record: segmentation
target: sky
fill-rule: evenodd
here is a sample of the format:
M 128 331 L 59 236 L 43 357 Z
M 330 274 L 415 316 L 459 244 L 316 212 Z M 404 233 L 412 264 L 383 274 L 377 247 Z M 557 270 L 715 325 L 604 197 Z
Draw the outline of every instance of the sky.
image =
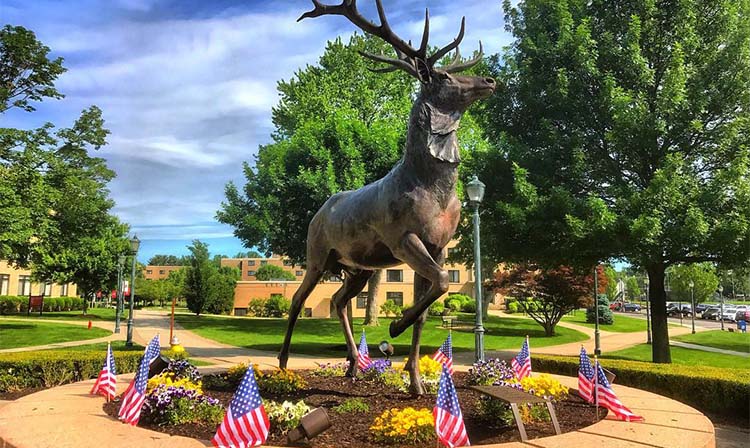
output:
M 97 152 L 118 175 L 109 186 L 116 205 L 113 210 L 142 241 L 138 258 L 145 263 L 154 253 L 184 255 L 193 238 L 209 243 L 209 251 L 231 256 L 246 249 L 233 235 L 233 229 L 214 220 L 228 182 L 243 186 L 242 161 L 253 164 L 259 145 L 269 143 L 272 130 L 271 109 L 278 101 L 276 82 L 292 78 L 296 69 L 315 64 L 329 41 L 341 36 L 346 40 L 356 29 L 345 18 L 330 16 L 295 22 L 300 14 L 312 8 L 310 0 L 76 0 L 0 0 L 0 22 L 30 28 L 51 51 L 51 57 L 62 56 L 67 70 L 55 84 L 65 98 L 36 104 L 37 112 L 8 111 L 2 118 L 4 127 L 35 128 L 46 122 L 69 127 L 82 110 L 94 104 L 101 108 L 109 131 L 108 144 Z M 504 26 L 500 0 L 382 0 L 392 28 L 403 38 L 420 41 L 425 7 L 430 7 L 431 45 L 445 45 L 457 35 L 462 14 L 466 16 L 466 34 L 461 49 L 464 55 L 472 54 L 481 38 L 486 54 L 497 53 L 512 40 Z M 378 20 L 373 0 L 358 0 L 359 9 L 372 21 Z

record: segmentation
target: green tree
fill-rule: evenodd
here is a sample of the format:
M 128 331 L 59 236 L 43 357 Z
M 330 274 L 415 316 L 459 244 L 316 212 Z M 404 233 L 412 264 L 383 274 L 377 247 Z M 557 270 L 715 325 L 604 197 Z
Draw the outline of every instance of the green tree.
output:
M 750 267 L 745 268 L 731 269 L 721 269 L 719 272 L 720 285 L 723 286 L 725 292 L 732 300 L 736 300 L 740 294 L 746 301 L 750 296 Z
M 158 266 L 183 266 L 187 265 L 189 260 L 184 256 L 178 257 L 173 255 L 155 254 L 148 260 L 147 265 Z
M 690 302 L 691 298 L 691 293 L 690 282 L 693 281 L 695 298 L 696 303 L 704 302 L 713 298 L 719 285 L 719 279 L 717 275 L 715 266 L 711 263 L 694 263 L 696 264 L 679 265 L 670 267 L 668 271 L 672 295 L 672 300 L 680 300 Z
M 267 264 L 259 267 L 256 272 L 255 276 L 257 280 L 265 281 L 276 280 L 285 280 L 292 281 L 296 279 L 295 275 L 283 269 L 282 267 L 274 265 Z
M 625 282 L 626 294 L 631 301 L 640 299 L 642 293 L 637 277 L 631 276 L 627 276 Z
M 239 252 L 232 258 L 262 258 L 262 255 L 258 252 L 254 250 L 248 250 L 250 251 L 243 252 Z
M 653 316 L 653 362 L 671 362 L 666 312 L 665 271 L 671 265 L 710 261 L 732 266 L 747 264 L 750 257 L 750 68 L 750 1 L 720 2 L 701 0 L 690 2 L 547 0 L 528 0 L 513 7 L 506 1 L 507 26 L 516 38 L 504 60 L 496 59 L 491 70 L 505 88 L 485 104 L 484 123 L 495 154 L 487 155 L 484 174 L 487 179 L 509 178 L 501 182 L 484 211 L 490 224 L 482 231 L 495 239 L 489 249 L 516 258 L 582 264 L 619 257 L 648 272 Z
M 617 286 L 619 278 L 620 277 L 615 269 L 612 266 L 608 265 L 604 267 L 603 272 L 606 279 L 606 293 L 608 298 L 610 302 L 614 301 L 617 297 Z
M 189 257 L 190 263 L 186 269 L 183 294 L 187 302 L 188 309 L 198 315 L 205 311 L 206 306 L 209 296 L 210 280 L 217 269 L 210 259 L 207 245 L 199 240 L 193 240 L 192 245 L 187 247 L 191 253 Z
M 208 284 L 208 297 L 205 309 L 206 312 L 216 314 L 227 314 L 233 309 L 234 303 L 234 292 L 237 280 L 241 277 L 238 268 L 228 267 L 220 267 L 210 278 Z

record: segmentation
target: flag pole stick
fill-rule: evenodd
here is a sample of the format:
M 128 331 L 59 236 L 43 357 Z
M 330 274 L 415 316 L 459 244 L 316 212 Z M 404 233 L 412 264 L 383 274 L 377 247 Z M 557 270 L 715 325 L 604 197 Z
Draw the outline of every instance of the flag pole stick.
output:
M 594 385 L 594 392 L 596 418 L 598 422 L 598 407 L 599 409 L 598 402 L 598 379 L 599 365 L 597 356 L 596 355 L 594 356 L 595 360 Z

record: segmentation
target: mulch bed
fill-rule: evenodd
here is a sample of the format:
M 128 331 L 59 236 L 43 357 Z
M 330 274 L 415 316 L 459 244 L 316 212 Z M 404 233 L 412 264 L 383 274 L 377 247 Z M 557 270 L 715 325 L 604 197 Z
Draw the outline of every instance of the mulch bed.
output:
M 298 371 L 308 383 L 307 389 L 283 396 L 263 396 L 267 399 L 296 401 L 302 399 L 310 408 L 325 407 L 333 426 L 311 441 L 302 443 L 296 446 L 304 446 L 326 448 L 383 446 L 371 440 L 369 429 L 375 418 L 387 409 L 411 407 L 432 409 L 435 402 L 435 395 L 412 397 L 376 382 L 356 381 L 341 377 L 318 377 L 310 375 L 308 371 Z M 520 441 L 520 436 L 515 426 L 492 425 L 478 416 L 474 405 L 481 395 L 477 392 L 469 389 L 465 386 L 466 373 L 456 372 L 454 378 L 470 441 L 474 445 Z M 567 399 L 555 405 L 558 419 L 563 433 L 589 426 L 597 421 L 594 408 L 575 395 L 569 395 Z M 216 428 L 195 424 L 161 427 L 142 422 L 138 426 L 170 434 L 208 440 L 213 437 Z M 370 409 L 368 413 L 340 414 L 330 409 L 353 397 L 360 397 L 369 404 Z M 525 425 L 529 439 L 555 435 L 550 421 Z M 232 400 L 232 393 L 207 390 L 206 394 L 218 399 L 226 406 Z M 284 435 L 272 434 L 266 444 L 281 446 L 289 446 Z M 111 402 L 104 405 L 104 410 L 109 415 L 116 418 L 119 402 Z M 600 408 L 599 420 L 607 414 Z
M 12 401 L 22 397 L 46 389 L 43 387 L 37 387 L 35 388 L 30 388 L 22 389 L 17 391 L 0 393 L 0 400 L 7 401 Z

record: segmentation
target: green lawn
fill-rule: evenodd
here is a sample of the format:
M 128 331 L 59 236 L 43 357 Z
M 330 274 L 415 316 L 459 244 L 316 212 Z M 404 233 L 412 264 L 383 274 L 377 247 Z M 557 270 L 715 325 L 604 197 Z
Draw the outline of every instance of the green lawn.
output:
M 715 330 L 713 331 L 700 332 L 695 334 L 688 334 L 672 338 L 684 342 L 740 352 L 750 353 L 750 333 L 743 333 Z
M 0 316 L 0 319 L 5 318 L 41 319 L 68 320 L 79 320 L 83 321 L 94 320 L 98 320 L 115 321 L 115 308 L 88 308 L 87 315 L 83 315 L 83 311 L 63 311 L 43 312 L 41 316 L 37 313 L 33 313 L 28 316 L 24 313 L 5 316 Z M 122 318 L 123 320 L 127 318 L 127 311 L 126 309 Z
M 210 316 L 177 315 L 176 320 L 181 326 L 202 336 L 225 344 L 275 352 L 279 350 L 286 330 L 286 319 L 225 318 Z M 518 349 L 526 335 L 533 339 L 531 343 L 534 348 L 584 340 L 588 337 L 581 332 L 558 327 L 556 337 L 545 337 L 542 327 L 531 320 L 490 316 L 485 323 L 485 346 L 487 350 Z M 337 319 L 298 319 L 292 341 L 292 353 L 326 356 L 340 356 L 347 353 L 340 323 Z M 380 318 L 380 327 L 365 327 L 369 346 L 373 347 L 383 340 L 389 340 L 395 349 L 397 358 L 408 355 L 411 338 L 411 329 L 392 340 L 388 334 L 389 318 Z M 442 328 L 440 317 L 430 317 L 425 325 L 421 345 L 424 353 L 431 353 L 439 347 L 447 336 L 447 330 Z M 460 329 L 453 329 L 453 348 L 457 351 L 474 351 L 474 334 L 470 324 Z M 362 329 L 362 318 L 355 320 L 355 334 L 358 341 Z M 472 316 L 462 316 L 462 320 L 470 320 Z
M 750 369 L 750 359 L 739 356 L 735 356 L 677 347 L 671 347 L 672 360 L 674 364 L 711 366 L 725 368 L 746 369 Z M 641 344 L 630 348 L 610 353 L 604 353 L 601 358 L 632 360 L 650 362 L 652 358 L 651 351 L 651 346 L 647 344 Z
M 624 316 L 617 314 L 614 317 L 614 323 L 611 325 L 600 325 L 601 331 L 620 332 L 626 333 L 631 332 L 646 331 L 646 323 L 645 319 Z M 586 323 L 586 310 L 576 310 L 573 315 L 567 315 L 563 317 L 562 321 L 584 326 L 594 328 L 594 323 Z
M 5 349 L 40 345 L 98 338 L 107 336 L 112 333 L 106 330 L 94 327 L 88 330 L 85 326 L 80 326 L 52 323 L 0 320 L 0 349 Z

